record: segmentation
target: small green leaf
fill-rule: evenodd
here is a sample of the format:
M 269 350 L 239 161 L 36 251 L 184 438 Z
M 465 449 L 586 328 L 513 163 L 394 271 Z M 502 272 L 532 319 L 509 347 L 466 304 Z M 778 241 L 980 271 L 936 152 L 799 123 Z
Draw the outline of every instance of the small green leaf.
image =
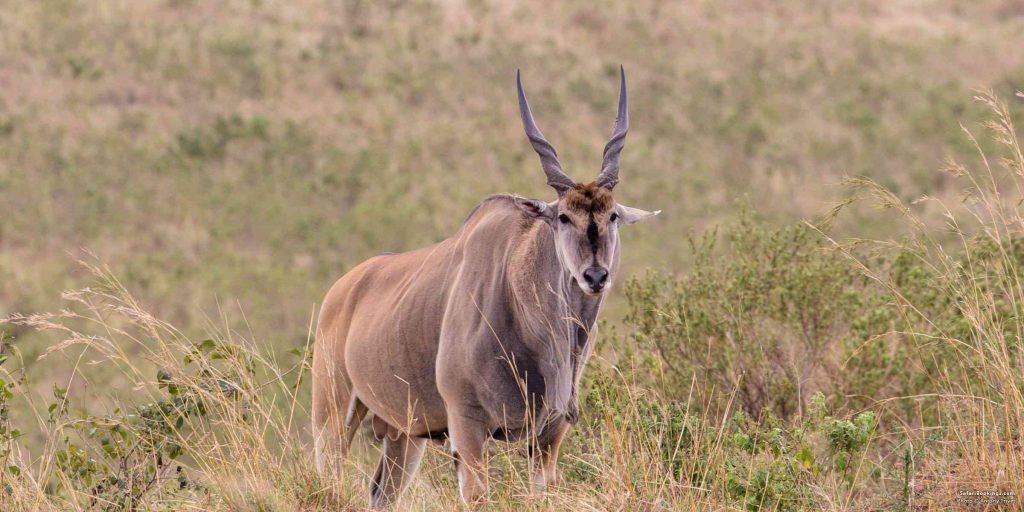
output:
M 797 456 L 800 461 L 802 465 L 805 469 L 809 469 L 813 466 L 814 460 L 813 454 L 810 449 L 806 447 L 798 453 Z
M 161 387 L 171 380 L 172 376 L 170 372 L 164 368 L 160 368 L 157 373 L 157 382 L 161 383 Z
M 172 443 L 168 445 L 167 453 L 168 451 L 168 457 L 173 460 L 177 458 L 182 452 L 182 447 L 176 443 Z

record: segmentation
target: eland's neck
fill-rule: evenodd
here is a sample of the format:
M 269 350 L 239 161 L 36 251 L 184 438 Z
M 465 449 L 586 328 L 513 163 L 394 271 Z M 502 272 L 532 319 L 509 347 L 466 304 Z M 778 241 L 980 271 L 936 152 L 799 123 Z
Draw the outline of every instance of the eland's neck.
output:
M 521 235 L 523 239 L 512 253 L 508 270 L 512 303 L 522 313 L 520 320 L 539 341 L 570 341 L 581 346 L 585 343 L 587 334 L 593 327 L 604 300 L 604 295 L 586 295 L 573 278 L 570 272 L 563 268 L 556 254 L 553 235 L 549 226 L 537 222 Z
M 574 424 L 578 416 L 578 403 L 576 390 L 584 367 L 592 349 L 589 340 L 605 296 L 591 296 L 584 293 L 567 270 L 563 268 L 556 254 L 552 230 L 547 225 L 536 223 L 523 234 L 523 239 L 510 256 L 508 277 L 511 304 L 517 311 L 516 317 L 522 340 L 535 360 L 544 380 L 544 408 L 542 423 L 562 417 Z

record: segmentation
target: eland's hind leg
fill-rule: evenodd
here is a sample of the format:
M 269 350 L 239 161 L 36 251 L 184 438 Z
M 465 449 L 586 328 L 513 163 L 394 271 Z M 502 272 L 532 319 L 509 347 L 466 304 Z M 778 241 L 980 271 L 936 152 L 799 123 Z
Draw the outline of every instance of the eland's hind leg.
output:
M 392 431 L 384 437 L 382 455 L 371 484 L 370 507 L 379 508 L 387 506 L 396 501 L 417 470 L 422 458 L 427 439 L 423 438 L 413 438 L 403 433 Z M 392 439 L 392 435 L 397 433 L 396 439 Z
M 344 369 L 344 363 L 340 358 L 332 360 L 329 354 L 321 354 L 314 352 L 313 368 L 312 422 L 317 469 L 324 474 L 335 472 L 340 468 L 340 464 L 347 452 L 360 423 L 367 413 L 367 408 L 353 393 L 351 381 Z

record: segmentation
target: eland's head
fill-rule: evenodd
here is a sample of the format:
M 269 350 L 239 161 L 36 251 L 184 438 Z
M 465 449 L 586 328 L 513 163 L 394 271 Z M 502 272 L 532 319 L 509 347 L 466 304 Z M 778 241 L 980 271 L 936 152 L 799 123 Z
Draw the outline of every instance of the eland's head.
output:
M 538 154 L 549 185 L 557 191 L 558 199 L 550 203 L 533 199 L 517 198 L 517 205 L 529 215 L 547 222 L 554 231 L 555 249 L 559 262 L 587 295 L 598 295 L 609 289 L 614 280 L 619 251 L 618 227 L 657 215 L 659 211 L 650 212 L 616 203 L 612 192 L 619 180 L 619 159 L 629 127 L 628 102 L 624 71 L 620 66 L 620 87 L 617 116 L 611 137 L 604 149 L 602 169 L 595 181 L 588 183 L 576 183 L 563 170 L 554 147 L 547 141 L 535 123 L 517 71 L 517 85 L 520 111 L 527 137 Z

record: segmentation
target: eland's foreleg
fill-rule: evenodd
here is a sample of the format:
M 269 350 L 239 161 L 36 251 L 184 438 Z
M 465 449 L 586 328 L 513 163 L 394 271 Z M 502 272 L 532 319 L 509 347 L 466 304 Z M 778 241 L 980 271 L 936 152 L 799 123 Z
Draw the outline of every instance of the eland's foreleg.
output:
M 550 485 L 555 482 L 557 475 L 557 462 L 560 445 L 571 425 L 566 421 L 562 421 L 556 426 L 551 427 L 553 431 L 544 434 L 543 439 L 534 440 L 531 446 L 531 487 L 534 493 L 541 493 Z
M 384 437 L 382 455 L 371 483 L 370 504 L 371 508 L 381 508 L 389 505 L 396 501 L 416 472 L 422 459 L 427 439 L 410 437 L 404 433 L 400 433 L 392 428 Z
M 449 411 L 449 435 L 459 483 L 461 498 L 469 505 L 479 505 L 487 501 L 488 488 L 487 475 L 487 465 L 484 455 L 484 446 L 489 435 L 485 426 L 479 418 L 483 410 L 463 408 L 462 411 Z

